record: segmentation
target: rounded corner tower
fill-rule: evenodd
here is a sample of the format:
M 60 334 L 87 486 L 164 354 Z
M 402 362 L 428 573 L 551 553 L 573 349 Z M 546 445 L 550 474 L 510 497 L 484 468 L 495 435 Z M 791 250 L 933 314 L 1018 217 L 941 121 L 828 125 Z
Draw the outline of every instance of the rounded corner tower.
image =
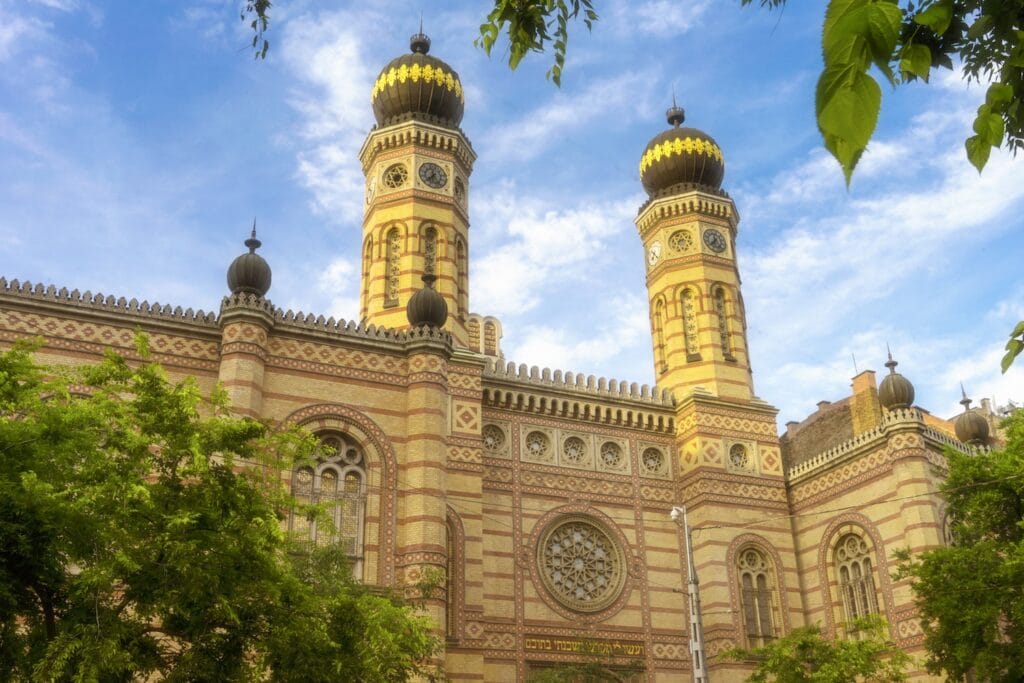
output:
M 464 113 L 464 91 L 458 73 L 444 61 L 430 54 L 430 39 L 421 31 L 410 39 L 410 52 L 391 60 L 380 72 L 369 95 L 377 125 L 370 131 L 359 154 L 366 182 L 363 228 L 360 314 L 363 322 L 391 328 L 408 328 L 411 324 L 406 314 L 410 299 L 422 288 L 423 276 L 432 277 L 433 288 L 447 306 L 448 315 L 444 326 L 459 347 L 468 345 L 469 287 L 468 269 L 469 225 L 468 215 L 469 179 L 476 156 L 468 139 L 459 127 Z

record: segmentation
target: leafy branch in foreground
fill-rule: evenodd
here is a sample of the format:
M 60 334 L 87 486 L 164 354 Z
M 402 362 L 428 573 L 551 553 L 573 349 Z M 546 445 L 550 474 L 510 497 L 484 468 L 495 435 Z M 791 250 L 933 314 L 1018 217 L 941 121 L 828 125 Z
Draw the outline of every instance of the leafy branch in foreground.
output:
M 851 632 L 856 634 L 855 639 L 827 639 L 816 624 L 795 629 L 785 636 L 758 648 L 729 650 L 721 656 L 727 659 L 752 662 L 757 665 L 747 681 L 751 683 L 768 683 L 773 681 L 789 683 L 846 683 L 856 681 L 867 683 L 898 683 L 906 680 L 904 670 L 910 662 L 910 657 L 886 639 L 886 623 L 878 615 L 857 620 L 852 625 Z
M 281 525 L 283 514 L 296 507 L 283 484 L 283 472 L 312 457 L 316 445 L 309 433 L 270 430 L 256 421 L 229 417 L 223 391 L 204 398 L 194 378 L 171 383 L 160 366 L 147 361 L 146 339 L 140 337 L 137 351 L 144 361 L 136 367 L 110 352 L 100 364 L 62 373 L 37 366 L 31 358 L 36 346 L 22 343 L 0 354 L 0 680 L 257 680 L 290 681 L 327 680 L 396 681 L 433 674 L 426 662 L 438 647 L 432 622 L 399 597 L 370 590 L 351 579 L 337 547 L 296 555 Z M 68 391 L 73 382 L 85 395 Z

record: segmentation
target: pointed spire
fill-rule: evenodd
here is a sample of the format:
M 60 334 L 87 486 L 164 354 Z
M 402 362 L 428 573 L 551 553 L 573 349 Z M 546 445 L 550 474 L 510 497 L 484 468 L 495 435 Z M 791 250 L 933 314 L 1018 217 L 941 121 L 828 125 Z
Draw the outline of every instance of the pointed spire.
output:
M 427 54 L 429 51 L 431 43 L 430 39 L 423 31 L 423 21 L 422 12 L 421 12 L 419 32 L 411 37 L 410 42 L 410 48 L 413 53 L 423 54 Z
M 262 245 L 261 241 L 256 236 L 256 219 L 254 215 L 253 225 L 250 238 L 244 241 L 244 245 L 249 248 L 249 253 L 255 253 L 255 250 Z
M 964 406 L 965 412 L 970 410 L 970 406 L 973 400 L 969 398 L 966 393 L 962 380 L 960 383 L 962 395 L 962 399 L 959 403 Z
M 898 362 L 894 360 L 888 342 L 886 344 L 888 361 L 884 365 L 890 370 L 890 374 L 896 374 L 895 368 L 898 366 Z
M 683 109 L 677 105 L 676 99 L 675 88 L 673 83 L 672 92 L 672 105 L 666 112 L 666 116 L 668 123 L 678 128 L 685 120 L 685 113 Z

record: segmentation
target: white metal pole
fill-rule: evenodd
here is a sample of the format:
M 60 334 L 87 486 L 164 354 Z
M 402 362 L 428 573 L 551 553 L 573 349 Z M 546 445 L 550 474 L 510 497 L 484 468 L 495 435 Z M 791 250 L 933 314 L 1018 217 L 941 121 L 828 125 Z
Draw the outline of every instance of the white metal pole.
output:
M 670 514 L 673 520 L 682 525 L 684 533 L 688 567 L 687 591 L 689 602 L 689 648 L 694 683 L 708 683 L 706 664 L 704 653 L 704 641 L 700 607 L 699 584 L 693 554 L 692 538 L 685 506 L 673 508 Z

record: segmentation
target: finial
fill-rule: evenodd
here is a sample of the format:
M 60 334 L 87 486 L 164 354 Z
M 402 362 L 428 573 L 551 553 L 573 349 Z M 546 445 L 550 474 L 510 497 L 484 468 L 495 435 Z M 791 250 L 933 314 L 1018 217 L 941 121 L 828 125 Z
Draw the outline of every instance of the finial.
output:
M 886 343 L 888 360 L 884 365 L 890 370 L 890 374 L 895 374 L 895 369 L 898 364 L 898 362 L 894 360 L 888 343 Z
M 684 109 L 680 107 L 676 104 L 675 96 L 673 92 L 673 106 L 666 111 L 667 122 L 675 127 L 679 127 L 685 120 L 685 114 Z
M 261 241 L 257 239 L 256 234 L 256 218 L 254 217 L 252 230 L 250 238 L 245 241 L 244 245 L 249 248 L 251 254 L 256 252 L 254 251 L 262 245 Z
M 967 395 L 962 380 L 960 383 L 962 395 L 962 399 L 959 403 L 965 407 L 965 412 L 970 410 L 970 405 L 972 401 Z
M 430 273 L 426 273 L 422 275 L 422 280 L 425 286 L 429 288 L 433 289 L 434 283 L 437 279 L 437 275 Z
M 410 48 L 413 53 L 426 54 L 429 52 L 431 42 L 429 37 L 423 33 L 423 21 L 422 14 L 421 12 L 419 32 L 411 37 L 410 42 Z

